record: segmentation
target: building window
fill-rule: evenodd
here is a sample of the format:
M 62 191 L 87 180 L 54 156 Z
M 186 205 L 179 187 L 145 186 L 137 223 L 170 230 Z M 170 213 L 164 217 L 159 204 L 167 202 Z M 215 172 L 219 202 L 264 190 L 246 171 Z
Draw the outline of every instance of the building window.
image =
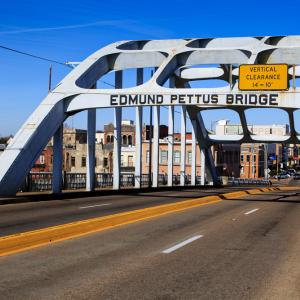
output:
M 270 128 L 270 134 L 272 134 L 272 128 Z
M 40 155 L 40 159 L 38 160 L 40 160 L 40 164 L 45 164 L 45 156 L 44 155 Z
M 253 161 L 256 162 L 256 155 L 253 156 Z
M 241 155 L 240 157 L 240 161 L 243 162 L 244 162 L 244 155 Z
M 131 167 L 133 166 L 133 156 L 128 156 L 128 166 Z
M 104 157 L 103 162 L 103 166 L 106 167 L 108 166 L 108 158 L 106 157 Z
M 148 149 L 146 152 L 146 163 L 149 164 L 150 162 L 150 152 Z
M 250 162 L 250 155 L 247 155 L 246 158 L 247 158 L 247 162 Z
M 187 160 L 188 158 L 187 164 L 191 165 L 192 163 L 192 152 L 190 151 L 188 151 L 187 156 Z
M 122 139 L 122 143 L 123 145 L 127 145 L 127 137 L 125 134 Z
M 167 163 L 167 161 L 168 151 L 164 150 L 161 150 L 160 155 L 160 162 L 163 163 Z
M 174 164 L 180 164 L 180 151 L 174 151 L 174 160 L 173 158 Z
M 86 167 L 86 157 L 82 157 L 81 162 L 81 167 Z
M 75 161 L 76 163 L 75 158 L 75 157 L 72 156 L 71 159 L 71 167 L 75 167 Z
M 132 137 L 130 134 L 128 137 L 128 145 L 132 145 Z
M 121 165 L 123 168 L 124 164 L 124 157 L 125 156 L 121 155 Z

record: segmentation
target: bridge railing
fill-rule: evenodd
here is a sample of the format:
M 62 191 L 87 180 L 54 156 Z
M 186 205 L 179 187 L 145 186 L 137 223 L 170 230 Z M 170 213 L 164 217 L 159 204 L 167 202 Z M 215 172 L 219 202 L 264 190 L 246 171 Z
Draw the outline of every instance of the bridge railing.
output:
M 27 176 L 25 181 L 21 189 L 22 192 L 30 192 L 51 191 L 52 187 L 52 172 L 30 172 Z M 64 190 L 74 190 L 85 189 L 86 185 L 86 173 L 70 173 L 64 172 L 62 185 Z M 262 185 L 267 186 L 271 185 L 271 181 L 262 179 L 248 179 L 229 177 L 228 180 L 228 185 L 234 186 L 249 185 Z M 113 184 L 113 173 L 95 173 L 95 188 L 112 188 Z M 120 183 L 122 188 L 129 188 L 135 186 L 135 175 L 131 173 L 121 173 Z M 141 187 L 149 187 L 150 178 L 149 174 L 142 174 L 140 178 L 141 182 Z M 159 174 L 158 182 L 160 186 L 167 186 L 168 180 L 167 174 Z M 177 186 L 180 185 L 180 175 L 173 175 L 173 186 Z M 191 175 L 185 175 L 185 185 L 191 185 Z M 200 185 L 201 176 L 196 176 L 196 185 Z
M 268 186 L 272 185 L 272 182 L 270 180 L 262 179 L 241 178 L 229 177 L 228 180 L 228 185 L 233 185 L 231 186 L 237 185 L 235 186 L 244 185 L 261 185 Z
M 27 176 L 25 181 L 20 191 L 23 192 L 29 192 L 52 191 L 52 172 L 30 172 Z M 85 189 L 86 185 L 86 173 L 74 173 L 64 172 L 62 186 L 64 190 L 74 190 Z M 112 188 L 113 184 L 113 173 L 95 173 L 95 188 Z M 120 184 L 122 188 L 129 188 L 135 186 L 135 175 L 131 173 L 121 173 L 120 180 Z M 150 182 L 150 178 L 149 174 L 142 174 L 140 178 L 141 183 L 141 187 L 148 187 Z M 167 174 L 159 174 L 158 182 L 160 186 L 167 186 L 168 182 L 168 178 Z M 176 173 L 173 177 L 173 186 L 177 186 L 180 185 L 180 175 Z M 185 179 L 185 185 L 191 185 L 191 176 L 186 174 Z M 196 176 L 196 185 L 200 185 L 200 176 Z

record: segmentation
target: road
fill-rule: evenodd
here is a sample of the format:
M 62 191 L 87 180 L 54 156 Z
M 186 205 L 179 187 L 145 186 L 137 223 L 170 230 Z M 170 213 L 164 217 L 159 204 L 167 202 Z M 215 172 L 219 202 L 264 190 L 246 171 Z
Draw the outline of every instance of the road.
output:
M 17 254 L 0 258 L 0 299 L 300 299 L 300 265 L 299 261 L 300 243 L 300 191 L 290 191 L 288 192 L 274 192 L 251 196 L 241 199 L 227 200 L 123 226 L 113 229 L 58 243 Z
M 245 189 L 249 189 L 249 187 L 229 187 L 227 188 L 209 188 L 201 189 L 201 188 L 171 191 L 173 190 L 134 193 L 124 190 L 123 195 L 108 195 L 66 199 L 58 200 L 40 201 L 35 201 L 27 203 L 0 205 L 0 236 L 5 236 L 11 234 L 17 233 L 78 221 L 101 216 L 110 215 L 131 210 L 139 209 L 164 204 L 187 200 L 209 195 L 215 195 L 228 192 Z

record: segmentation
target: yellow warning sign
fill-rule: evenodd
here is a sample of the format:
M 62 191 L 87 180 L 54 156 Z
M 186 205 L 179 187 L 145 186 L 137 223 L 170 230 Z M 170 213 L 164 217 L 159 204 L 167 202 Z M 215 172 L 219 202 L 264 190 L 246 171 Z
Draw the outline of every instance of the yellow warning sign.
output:
M 264 65 L 256 64 L 250 64 L 246 65 L 240 65 L 239 70 L 239 89 L 242 90 L 288 90 L 288 65 L 284 64 L 268 64 Z

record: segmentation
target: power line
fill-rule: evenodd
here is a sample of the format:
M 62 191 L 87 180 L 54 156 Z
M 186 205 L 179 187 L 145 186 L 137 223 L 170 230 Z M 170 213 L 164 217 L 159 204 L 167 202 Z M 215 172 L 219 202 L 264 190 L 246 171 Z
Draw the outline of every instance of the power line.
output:
M 25 52 L 15 49 L 1 45 L 0 44 L 0 48 L 5 50 L 17 53 L 23 55 L 31 57 L 37 59 L 45 61 L 50 62 L 64 66 L 69 68 L 73 68 L 74 67 L 69 64 L 55 60 L 48 58 L 47 58 L 33 54 Z M 115 88 L 115 85 L 114 85 L 102 80 L 98 80 L 101 82 L 107 85 Z
M 5 50 L 17 53 L 23 55 L 27 56 L 41 60 L 54 63 L 57 64 L 67 67 L 72 68 L 73 70 L 74 66 L 71 65 L 66 63 L 43 57 L 33 54 L 25 52 L 15 49 L 1 45 L 0 44 L 0 48 Z M 115 88 L 115 85 L 112 84 L 103 80 L 98 79 L 100 80 L 99 81 L 107 85 Z M 181 112 L 177 111 L 174 108 L 174 112 L 181 114 Z M 167 107 L 163 106 L 162 106 L 163 108 L 168 109 Z M 153 76 L 153 73 L 152 74 Z
M 41 60 L 54 63 L 56 64 L 63 65 L 63 66 L 71 68 L 71 66 L 70 66 L 65 63 L 61 62 L 51 59 L 39 56 L 25 52 L 15 49 L 11 48 L 1 45 L 0 44 L 0 48 L 5 50 L 13 52 L 27 56 Z

